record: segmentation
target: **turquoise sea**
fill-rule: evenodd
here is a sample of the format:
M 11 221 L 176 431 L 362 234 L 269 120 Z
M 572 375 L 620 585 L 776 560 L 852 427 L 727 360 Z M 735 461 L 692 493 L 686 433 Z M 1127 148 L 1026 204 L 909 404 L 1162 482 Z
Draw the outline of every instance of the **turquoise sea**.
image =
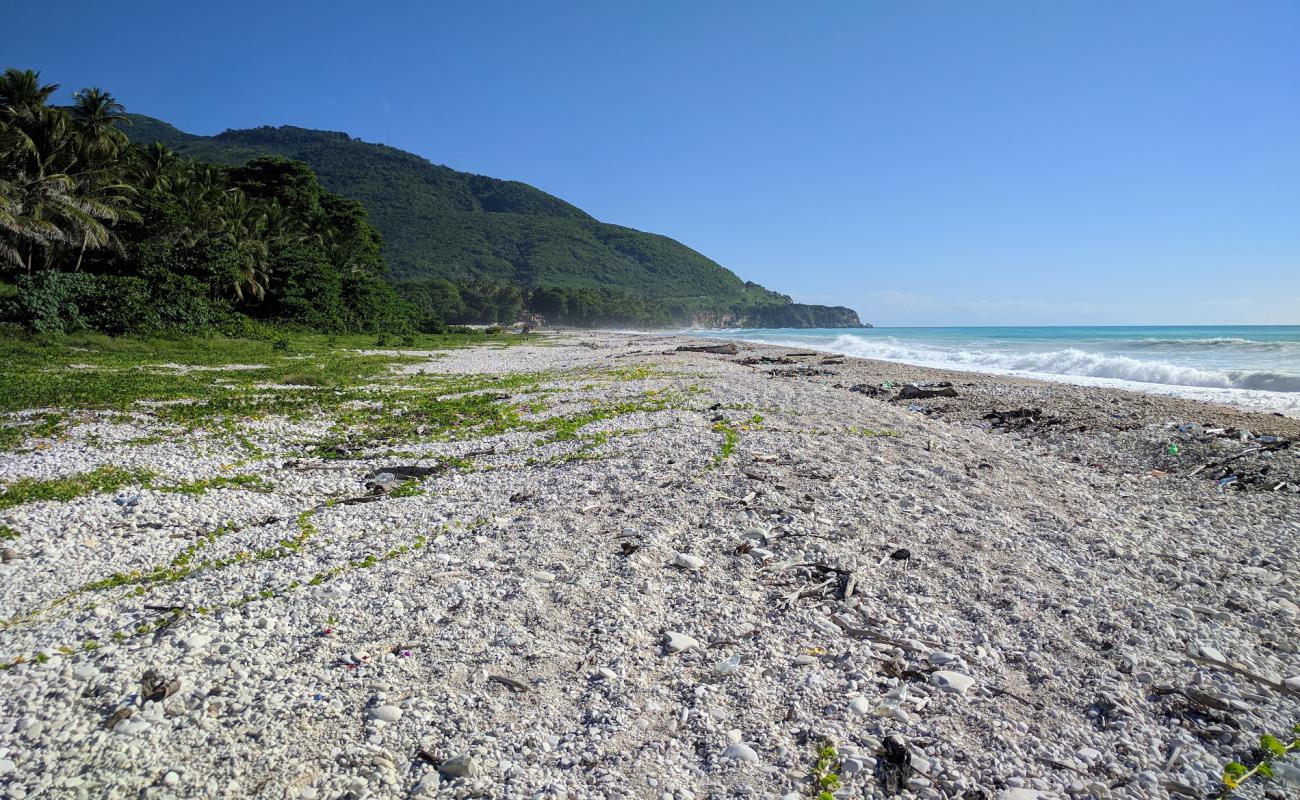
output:
M 760 329 L 691 331 L 700 335 L 788 345 L 869 358 L 936 367 L 1049 379 L 1089 385 L 1104 385 L 1202 399 L 1254 410 L 1274 411 L 1300 417 L 1300 325 L 1282 326 L 987 327 L 835 329 Z

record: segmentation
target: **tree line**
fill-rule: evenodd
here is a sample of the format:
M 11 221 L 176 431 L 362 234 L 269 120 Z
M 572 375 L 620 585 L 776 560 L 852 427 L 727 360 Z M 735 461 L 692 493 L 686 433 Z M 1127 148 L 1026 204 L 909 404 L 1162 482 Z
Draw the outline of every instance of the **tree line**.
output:
M 236 326 L 249 320 L 282 322 L 316 330 L 347 331 L 410 327 L 410 308 L 382 278 L 381 240 L 359 203 L 325 191 L 305 164 L 281 158 L 260 158 L 232 168 L 181 157 L 160 144 L 144 147 L 130 144 L 122 128 L 128 121 L 122 104 L 100 87 L 75 92 L 71 107 L 49 103 L 59 86 L 42 82 L 38 72 L 10 68 L 0 78 L 0 278 L 10 286 L 4 316 L 45 333 L 86 327 L 114 333 L 163 329 L 197 330 Z
M 247 333 L 262 324 L 330 332 L 439 332 L 454 324 L 508 325 L 525 316 L 541 316 L 549 325 L 653 327 L 687 323 L 702 309 L 720 304 L 708 294 L 675 300 L 650 299 L 619 288 L 563 285 L 523 286 L 506 277 L 484 276 L 476 264 L 464 264 L 463 278 L 387 282 L 382 239 L 360 203 L 325 190 L 307 164 L 279 156 L 257 157 L 238 167 L 181 156 L 160 143 L 132 144 L 125 131 L 131 120 L 122 104 L 102 88 L 82 89 L 67 106 L 50 102 L 60 87 L 42 81 L 39 72 L 9 68 L 0 77 L 0 318 L 48 334 L 89 328 L 115 334 L 169 331 Z M 752 313 L 752 307 L 790 300 L 748 283 L 723 313 Z

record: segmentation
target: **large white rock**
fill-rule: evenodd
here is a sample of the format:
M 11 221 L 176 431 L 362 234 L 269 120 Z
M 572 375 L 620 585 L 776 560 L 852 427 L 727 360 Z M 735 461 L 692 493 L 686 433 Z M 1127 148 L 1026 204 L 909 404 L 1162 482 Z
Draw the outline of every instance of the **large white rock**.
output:
M 694 649 L 700 647 L 700 642 L 692 637 L 686 634 L 674 631 L 667 631 L 664 635 L 664 646 L 669 653 L 678 653 Z
M 673 562 L 678 566 L 691 571 L 699 571 L 705 564 L 704 559 L 690 554 L 678 552 Z
M 372 709 L 371 716 L 374 719 L 381 720 L 387 723 L 395 723 L 402 717 L 402 709 L 396 706 L 388 705 L 379 705 Z
M 759 762 L 758 754 L 749 746 L 742 742 L 737 742 L 728 746 L 721 756 L 724 758 L 755 764 Z
M 950 670 L 939 670 L 931 674 L 931 681 L 944 690 L 959 694 L 964 694 L 976 683 L 972 677 Z

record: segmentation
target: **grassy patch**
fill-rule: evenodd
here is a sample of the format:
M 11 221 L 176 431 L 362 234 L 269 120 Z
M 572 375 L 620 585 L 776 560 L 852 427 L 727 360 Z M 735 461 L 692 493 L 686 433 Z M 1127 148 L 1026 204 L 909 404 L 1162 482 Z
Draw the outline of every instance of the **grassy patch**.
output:
M 61 413 L 47 413 L 9 422 L 0 427 L 0 451 L 11 451 L 19 448 L 29 437 L 49 438 L 61 435 L 66 430 L 67 416 Z
M 151 472 L 126 470 L 114 467 L 103 467 L 92 471 L 64 478 L 45 480 L 24 478 L 7 485 L 0 494 L 0 509 L 5 509 L 29 502 L 44 501 L 68 501 L 88 494 L 110 492 L 129 485 L 146 485 L 154 476 Z
M 18 532 L 8 526 L 0 525 L 0 541 L 7 541 L 16 540 L 20 535 Z
M 719 421 L 713 425 L 712 431 L 722 434 L 722 440 L 719 451 L 713 458 L 710 464 L 710 468 L 715 468 L 719 466 L 733 455 L 739 442 L 739 426 L 727 421 Z
M 151 487 L 161 492 L 199 495 L 214 489 L 234 488 L 265 492 L 270 491 L 273 487 L 259 476 L 247 474 L 230 476 L 219 476 L 166 486 Z

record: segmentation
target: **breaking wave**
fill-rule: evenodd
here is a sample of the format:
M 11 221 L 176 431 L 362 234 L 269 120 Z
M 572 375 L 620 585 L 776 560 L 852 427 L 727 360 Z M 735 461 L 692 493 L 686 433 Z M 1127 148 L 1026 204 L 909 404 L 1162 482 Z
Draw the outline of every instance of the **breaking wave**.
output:
M 903 342 L 891 337 L 865 338 L 846 333 L 833 339 L 812 340 L 796 337 L 780 343 L 795 346 L 810 346 L 859 357 L 896 361 L 934 367 L 1008 373 L 1030 373 L 1110 379 L 1163 385 L 1282 392 L 1300 392 L 1300 373 L 1273 371 L 1245 371 L 1198 368 L 1155 360 L 1144 360 L 1116 354 L 1106 354 L 1071 348 L 1040 352 L 1019 352 L 949 349 Z
M 1300 357 L 1300 342 L 1288 341 L 1265 341 L 1233 337 L 1215 337 L 1196 339 L 1162 338 L 1148 338 L 1117 340 L 1110 342 L 1111 345 L 1138 349 L 1146 348 L 1155 349 L 1179 349 L 1183 350 L 1212 349 L 1238 350 L 1264 352 L 1279 352 L 1294 351 Z

